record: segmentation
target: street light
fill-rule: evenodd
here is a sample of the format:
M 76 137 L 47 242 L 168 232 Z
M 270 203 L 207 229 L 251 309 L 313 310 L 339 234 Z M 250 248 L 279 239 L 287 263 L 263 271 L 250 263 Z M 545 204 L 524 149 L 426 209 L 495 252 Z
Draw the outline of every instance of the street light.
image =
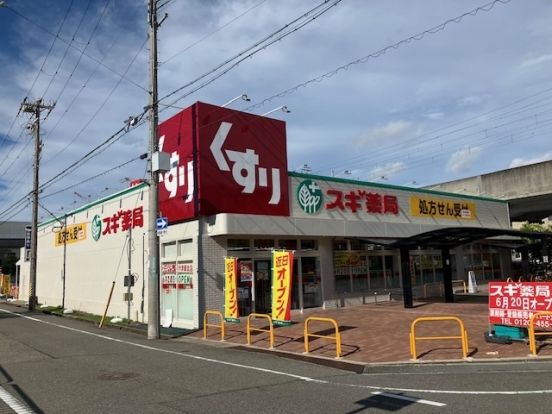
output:
M 283 105 L 279 107 L 278 107 L 263 114 L 260 116 L 265 116 L 272 113 L 280 110 L 285 113 L 290 113 L 291 111 L 286 107 L 288 106 Z
M 246 93 L 242 93 L 242 94 L 234 98 L 233 98 L 221 106 L 221 107 L 225 107 L 238 100 L 241 99 L 247 102 L 251 101 L 250 100 Z

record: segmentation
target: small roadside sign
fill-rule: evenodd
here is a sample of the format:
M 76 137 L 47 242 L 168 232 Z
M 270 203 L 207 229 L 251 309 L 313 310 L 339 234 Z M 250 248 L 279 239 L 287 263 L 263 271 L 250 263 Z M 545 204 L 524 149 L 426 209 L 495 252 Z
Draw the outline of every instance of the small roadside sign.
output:
M 157 235 L 159 236 L 164 234 L 167 232 L 168 224 L 168 218 L 166 217 L 159 217 L 156 219 L 156 223 Z

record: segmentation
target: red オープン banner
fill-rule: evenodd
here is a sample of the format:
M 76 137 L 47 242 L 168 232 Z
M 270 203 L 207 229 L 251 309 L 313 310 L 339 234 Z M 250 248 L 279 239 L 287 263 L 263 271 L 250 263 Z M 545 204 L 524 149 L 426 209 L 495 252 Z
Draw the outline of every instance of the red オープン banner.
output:
M 287 325 L 291 324 L 291 294 L 294 252 L 290 251 L 273 251 L 272 256 L 272 317 L 274 325 Z
M 231 257 L 226 257 L 224 262 L 225 264 L 225 298 L 224 317 L 227 322 L 239 322 L 238 305 L 237 278 L 237 258 Z
M 531 317 L 535 312 L 552 311 L 552 283 L 546 282 L 489 282 L 489 322 L 492 324 L 497 324 L 522 327 L 528 326 Z M 552 316 L 541 316 L 537 322 L 537 326 L 547 328 L 552 326 Z

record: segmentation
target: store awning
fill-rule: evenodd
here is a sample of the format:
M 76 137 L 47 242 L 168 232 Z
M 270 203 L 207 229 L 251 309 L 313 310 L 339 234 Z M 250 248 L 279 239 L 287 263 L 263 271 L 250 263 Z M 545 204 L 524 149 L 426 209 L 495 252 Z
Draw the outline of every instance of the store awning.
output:
M 401 239 L 389 244 L 388 247 L 398 248 L 405 247 L 410 249 L 414 249 L 419 247 L 432 248 L 453 248 L 464 244 L 468 244 L 480 240 L 500 236 L 512 236 L 516 237 L 519 246 L 519 238 L 537 239 L 542 240 L 547 238 L 552 239 L 552 232 L 533 232 L 521 231 L 510 229 L 485 228 L 475 227 L 448 227 L 422 233 L 409 237 Z

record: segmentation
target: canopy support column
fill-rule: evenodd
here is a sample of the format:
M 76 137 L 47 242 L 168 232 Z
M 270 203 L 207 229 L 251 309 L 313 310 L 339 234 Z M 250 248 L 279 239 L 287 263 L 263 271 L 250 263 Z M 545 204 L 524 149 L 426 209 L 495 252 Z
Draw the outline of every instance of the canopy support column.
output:
M 450 303 L 454 302 L 454 295 L 452 283 L 452 271 L 450 255 L 450 250 L 448 247 L 441 249 L 442 262 L 443 276 L 444 290 L 445 302 Z
M 400 247 L 400 256 L 402 276 L 403 299 L 405 308 L 413 308 L 413 300 L 412 283 L 410 267 L 410 258 L 409 251 L 408 247 Z

